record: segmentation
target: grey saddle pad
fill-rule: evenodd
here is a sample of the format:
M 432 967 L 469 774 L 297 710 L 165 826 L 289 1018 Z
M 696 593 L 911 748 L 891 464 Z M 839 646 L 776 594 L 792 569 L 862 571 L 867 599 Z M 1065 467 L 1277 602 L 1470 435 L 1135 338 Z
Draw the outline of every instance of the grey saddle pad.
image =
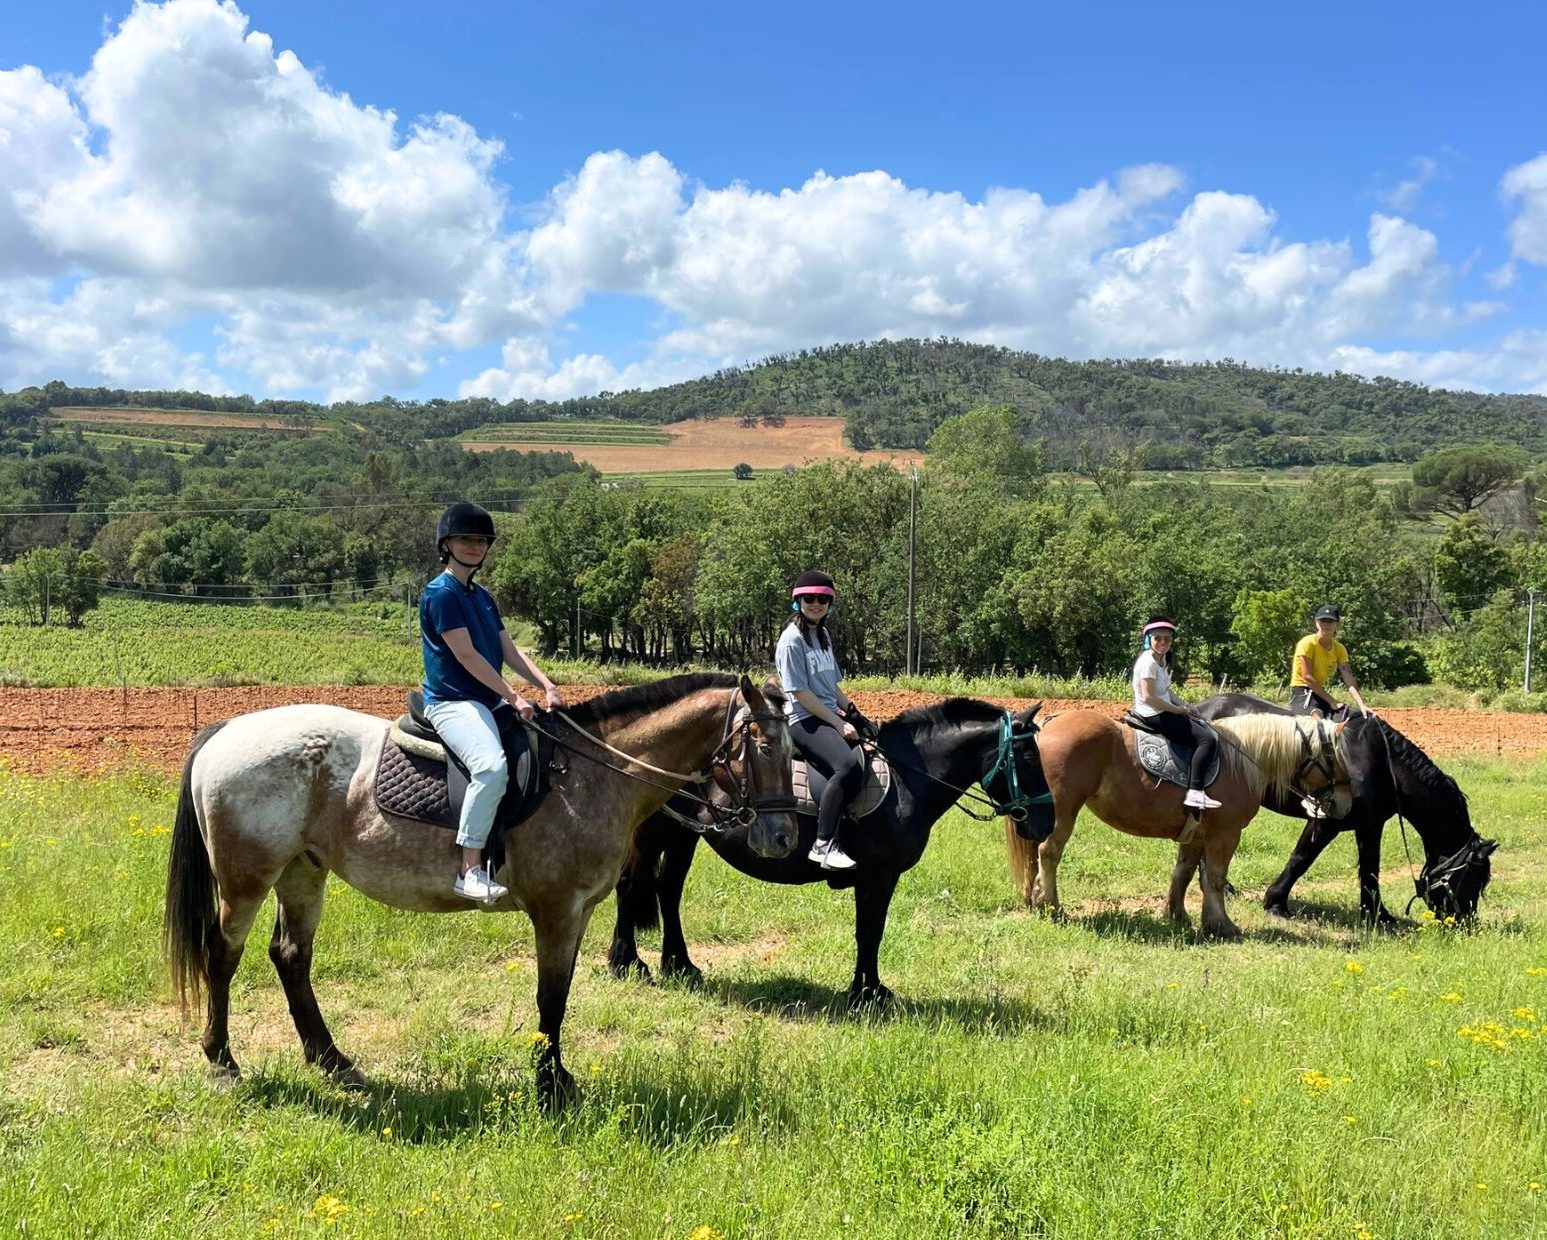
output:
M 865 778 L 859 793 L 846 809 L 846 816 L 856 820 L 864 818 L 876 810 L 886 799 L 892 785 L 892 770 L 885 758 L 878 750 L 867 747 L 868 762 L 865 768 Z M 820 772 L 811 770 L 805 760 L 796 755 L 792 763 L 792 790 L 797 803 L 797 813 L 816 815 L 821 794 L 827 782 L 826 776 Z
M 1186 788 L 1189 783 L 1189 770 L 1193 747 L 1174 743 L 1158 734 L 1135 729 L 1137 752 L 1141 766 L 1149 773 L 1164 781 Z M 1218 776 L 1220 754 L 1218 748 L 1205 774 L 1204 787 L 1212 785 Z

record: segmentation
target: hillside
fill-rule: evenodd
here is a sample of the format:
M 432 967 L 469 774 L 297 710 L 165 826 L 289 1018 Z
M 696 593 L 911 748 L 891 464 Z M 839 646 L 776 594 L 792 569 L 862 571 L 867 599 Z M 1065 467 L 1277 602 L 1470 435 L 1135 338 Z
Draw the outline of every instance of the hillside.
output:
M 480 399 L 349 403 L 326 407 L 298 401 L 74 388 L 59 382 L 0 397 L 0 424 L 15 427 L 62 409 L 133 407 L 212 411 L 312 431 L 321 423 L 351 425 L 400 442 L 454 437 L 479 427 L 558 420 L 672 423 L 691 418 L 829 416 L 844 418 L 847 440 L 857 449 L 918 449 L 943 419 L 987 402 L 1015 407 L 1027 434 L 1048 440 L 1052 465 L 1070 465 L 1081 445 L 1147 446 L 1149 466 L 1165 470 L 1411 461 L 1433 447 L 1482 440 L 1515 443 L 1538 455 L 1547 451 L 1547 397 L 1452 392 L 1394 380 L 1249 367 L 1229 361 L 1188 365 L 1155 360 L 1073 362 L 994 347 L 941 339 L 834 345 L 775 357 L 666 387 L 554 402 Z

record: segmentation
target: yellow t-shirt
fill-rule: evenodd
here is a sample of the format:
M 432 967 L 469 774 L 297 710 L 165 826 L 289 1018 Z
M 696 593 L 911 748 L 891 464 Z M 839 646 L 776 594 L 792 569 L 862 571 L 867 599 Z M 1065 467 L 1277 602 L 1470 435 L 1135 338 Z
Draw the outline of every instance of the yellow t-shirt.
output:
M 1315 635 L 1311 634 L 1304 637 L 1297 643 L 1292 660 L 1290 683 L 1291 687 L 1309 686 L 1301 671 L 1300 662 L 1302 655 L 1309 661 L 1313 674 L 1323 685 L 1327 685 L 1340 665 L 1349 661 L 1348 652 L 1340 641 L 1335 640 L 1330 650 L 1323 647 Z

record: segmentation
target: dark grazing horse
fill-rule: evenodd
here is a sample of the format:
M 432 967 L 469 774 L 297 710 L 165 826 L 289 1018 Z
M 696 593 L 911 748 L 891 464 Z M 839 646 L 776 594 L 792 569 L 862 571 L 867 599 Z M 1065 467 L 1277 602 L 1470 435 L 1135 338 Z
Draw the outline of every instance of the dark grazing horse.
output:
M 706 842 L 730 865 L 753 878 L 785 885 L 827 881 L 833 888 L 854 887 L 856 964 L 848 994 L 850 1006 L 889 1003 L 894 996 L 878 977 L 878 953 L 890 905 L 900 876 L 919 862 L 935 823 L 975 781 L 1001 808 L 1015 796 L 1009 772 L 1000 761 L 1002 735 L 1012 736 L 1009 756 L 1021 789 L 1032 795 L 1047 791 L 1034 734 L 1037 705 L 1011 718 L 1007 731 L 1005 710 L 975 699 L 959 698 L 907 711 L 880 727 L 877 745 L 893 762 L 893 786 L 881 806 L 857 824 L 845 820 L 838 834 L 843 847 L 858 863 L 852 871 L 825 871 L 806 857 L 815 835 L 815 818 L 801 815 L 799 844 L 786 858 L 761 857 L 749 847 L 745 830 L 705 834 Z M 656 925 L 658 912 L 663 926 L 661 974 L 697 979 L 702 974 L 689 958 L 680 920 L 681 896 L 699 835 L 664 812 L 645 820 L 635 837 L 635 850 L 618 884 L 618 919 L 608 958 L 611 971 L 620 978 L 632 971 L 649 976 L 638 952 L 634 931 Z
M 1390 927 L 1397 921 L 1382 903 L 1378 875 L 1385 822 L 1398 813 L 1412 824 L 1424 847 L 1424 866 L 1416 881 L 1416 898 L 1423 898 L 1436 917 L 1472 918 L 1491 875 L 1490 857 L 1498 842 L 1480 837 L 1471 824 L 1466 795 L 1419 747 L 1382 719 L 1355 715 L 1345 730 L 1354 798 L 1352 811 L 1338 820 L 1311 818 L 1296 795 L 1266 795 L 1264 807 L 1307 823 L 1284 869 L 1263 894 L 1269 914 L 1289 917 L 1288 898 L 1292 887 L 1336 836 L 1352 829 L 1357 843 L 1361 914 L 1368 924 Z M 1247 694 L 1227 693 L 1207 698 L 1197 709 L 1205 720 L 1258 713 L 1287 714 L 1286 708 Z

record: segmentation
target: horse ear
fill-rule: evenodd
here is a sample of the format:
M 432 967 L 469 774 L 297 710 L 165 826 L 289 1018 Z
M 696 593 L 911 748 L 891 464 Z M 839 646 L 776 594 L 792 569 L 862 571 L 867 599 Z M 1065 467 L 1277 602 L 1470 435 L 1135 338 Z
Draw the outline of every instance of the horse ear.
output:
M 1488 857 L 1498 848 L 1498 841 L 1493 839 L 1483 839 L 1476 847 L 1475 852 L 1478 857 Z
M 764 704 L 762 693 L 754 684 L 746 672 L 740 675 L 739 690 L 747 704 L 755 710 L 761 710 Z

